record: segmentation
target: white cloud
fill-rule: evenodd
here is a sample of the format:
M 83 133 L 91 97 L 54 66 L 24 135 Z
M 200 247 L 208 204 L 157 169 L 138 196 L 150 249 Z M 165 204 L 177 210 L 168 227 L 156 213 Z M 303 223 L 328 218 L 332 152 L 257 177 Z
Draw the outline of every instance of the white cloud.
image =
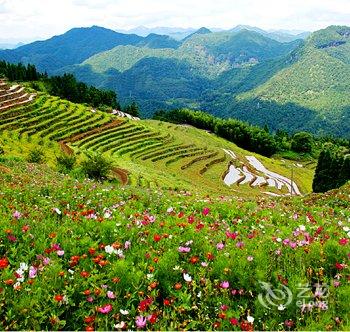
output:
M 204 26 L 211 27 L 230 28 L 238 24 L 248 24 L 267 29 L 292 29 L 315 30 L 333 24 L 350 24 L 350 0 L 206 0 L 75 0 L 0 0 L 0 39 L 24 39 L 41 37 L 46 38 L 56 34 L 60 34 L 73 27 L 98 25 L 114 29 L 127 29 L 142 25 L 150 27 L 163 26 L 199 27 Z

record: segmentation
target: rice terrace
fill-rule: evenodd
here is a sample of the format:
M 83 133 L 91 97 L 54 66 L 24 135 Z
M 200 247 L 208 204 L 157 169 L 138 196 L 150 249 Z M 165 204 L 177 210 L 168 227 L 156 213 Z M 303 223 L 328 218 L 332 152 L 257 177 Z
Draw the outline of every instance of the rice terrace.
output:
M 137 9 L 124 2 L 57 1 L 39 7 L 34 0 L 22 5 L 31 20 L 21 14 L 21 0 L 0 1 L 0 64 L 0 331 L 36 330 L 65 331 L 345 331 L 350 329 L 349 299 L 350 295 L 350 124 L 349 120 L 350 28 L 342 23 L 350 8 L 345 2 L 338 0 L 332 2 L 332 26 L 323 16 L 317 21 L 302 15 L 316 9 L 313 5 L 281 0 L 286 7 L 269 0 L 247 4 L 219 0 L 215 6 L 205 1 L 198 8 L 193 1 L 162 4 L 153 12 L 154 1 L 131 1 Z M 232 20 L 243 19 L 261 25 L 264 29 L 248 25 L 232 27 Z M 329 0 L 318 3 L 320 14 L 331 11 Z M 276 20 L 267 9 L 273 8 L 287 21 Z M 109 29 L 94 25 L 103 24 L 98 17 L 103 17 Z M 210 18 L 209 24 L 218 28 L 200 28 Z M 80 22 L 92 27 L 74 28 Z M 39 23 L 34 30 L 32 17 Z M 40 18 L 37 13 L 46 13 L 46 18 Z

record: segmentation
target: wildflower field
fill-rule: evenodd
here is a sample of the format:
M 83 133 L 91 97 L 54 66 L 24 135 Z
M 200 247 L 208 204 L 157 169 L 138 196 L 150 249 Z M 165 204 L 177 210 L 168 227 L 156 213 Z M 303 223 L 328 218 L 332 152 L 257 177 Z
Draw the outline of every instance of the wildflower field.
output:
M 324 195 L 313 195 L 302 198 L 273 198 L 262 197 L 252 201 L 234 197 L 209 196 L 186 192 L 127 187 L 122 188 L 116 183 L 100 183 L 89 180 L 77 180 L 54 171 L 47 166 L 3 159 L 0 165 L 0 330 L 259 330 L 350 330 L 349 311 L 350 286 L 349 282 L 350 186 Z

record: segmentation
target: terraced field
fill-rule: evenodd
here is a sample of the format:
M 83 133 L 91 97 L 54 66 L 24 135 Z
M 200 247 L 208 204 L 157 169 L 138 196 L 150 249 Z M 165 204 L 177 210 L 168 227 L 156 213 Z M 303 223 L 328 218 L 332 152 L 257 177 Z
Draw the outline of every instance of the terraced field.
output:
M 43 140 L 50 142 L 59 142 L 61 149 L 67 153 L 75 153 L 79 156 L 86 152 L 95 152 L 102 153 L 113 159 L 118 167 L 116 171 L 124 184 L 128 181 L 132 184 L 157 188 L 164 187 L 188 190 L 203 188 L 207 192 L 223 193 L 259 194 L 263 192 L 272 195 L 283 195 L 304 193 L 311 190 L 311 181 L 313 173 L 311 169 L 296 167 L 290 162 L 266 158 L 243 150 L 234 145 L 207 132 L 188 126 L 175 125 L 157 121 L 132 119 L 111 114 L 93 110 L 86 106 L 73 103 L 41 93 L 32 94 L 24 93 L 36 98 L 28 104 L 22 104 L 23 98 L 18 98 L 17 103 L 3 109 L 0 113 L 0 132 L 8 132 L 20 139 L 24 138 L 39 142 Z M 9 84 L 2 84 L 3 91 L 13 89 Z M 294 183 L 289 179 L 292 166 L 294 170 Z M 15 91 L 23 93 L 23 88 L 16 86 Z M 232 168 L 237 176 L 232 179 Z M 9 94 L 2 91 L 3 96 Z

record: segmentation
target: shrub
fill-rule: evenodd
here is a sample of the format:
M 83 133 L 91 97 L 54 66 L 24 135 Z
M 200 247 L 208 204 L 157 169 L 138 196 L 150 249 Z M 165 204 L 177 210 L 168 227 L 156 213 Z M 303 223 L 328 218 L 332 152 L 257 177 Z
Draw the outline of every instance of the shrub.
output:
M 30 163 L 43 163 L 45 160 L 45 156 L 44 151 L 40 148 L 36 147 L 29 151 L 27 158 L 27 161 Z
M 107 178 L 107 176 L 112 167 L 112 162 L 100 154 L 89 154 L 87 155 L 88 159 L 83 161 L 81 165 L 84 173 L 90 178 L 101 180 Z
M 291 145 L 291 149 L 296 152 L 306 153 L 310 153 L 312 151 L 313 139 L 313 138 L 311 134 L 306 132 L 298 132 L 293 136 Z
M 62 172 L 70 171 L 73 169 L 76 163 L 76 158 L 74 155 L 62 154 L 58 156 L 56 156 L 56 163 L 59 171 L 64 171 Z

